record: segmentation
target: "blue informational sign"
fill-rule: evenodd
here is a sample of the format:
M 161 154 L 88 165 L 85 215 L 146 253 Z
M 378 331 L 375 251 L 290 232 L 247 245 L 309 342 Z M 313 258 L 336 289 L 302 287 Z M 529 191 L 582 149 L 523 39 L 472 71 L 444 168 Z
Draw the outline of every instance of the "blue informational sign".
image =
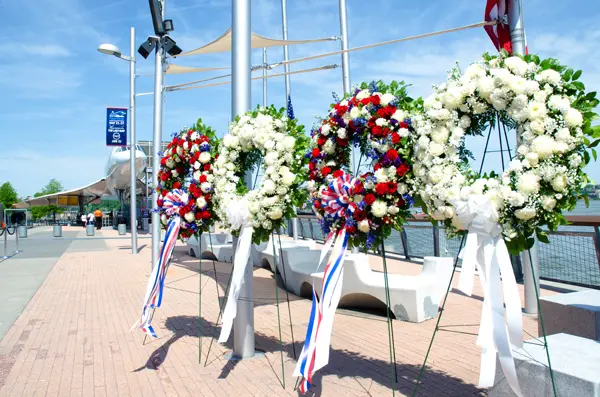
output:
M 106 146 L 127 146 L 127 108 L 109 108 L 107 110 L 106 139 Z

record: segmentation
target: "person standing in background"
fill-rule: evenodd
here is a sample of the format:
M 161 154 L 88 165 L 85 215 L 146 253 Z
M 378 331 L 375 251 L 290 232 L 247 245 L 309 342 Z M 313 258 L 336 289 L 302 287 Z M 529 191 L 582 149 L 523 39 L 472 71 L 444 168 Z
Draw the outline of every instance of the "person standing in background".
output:
M 86 227 L 86 222 L 87 218 L 85 214 L 81 214 L 81 215 L 80 219 L 84 228 Z
M 102 213 L 100 209 L 97 209 L 94 213 L 94 215 L 96 223 L 96 229 L 99 230 L 101 229 L 102 225 Z

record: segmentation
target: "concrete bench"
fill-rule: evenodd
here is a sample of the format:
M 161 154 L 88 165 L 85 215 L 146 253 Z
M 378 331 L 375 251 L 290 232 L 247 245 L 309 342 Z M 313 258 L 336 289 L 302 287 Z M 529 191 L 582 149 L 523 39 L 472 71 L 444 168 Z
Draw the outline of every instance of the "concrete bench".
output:
M 547 336 L 547 338 L 553 371 L 559 397 L 600 397 L 600 343 L 593 340 L 563 333 Z M 543 345 L 532 338 L 533 344 L 526 343 L 523 348 L 514 350 L 516 368 L 521 390 L 525 397 L 554 397 L 550 374 L 547 364 L 547 356 Z M 498 362 L 497 364 L 495 384 L 489 391 L 488 397 L 511 397 L 515 395 L 508 385 Z
M 583 291 L 554 295 L 540 298 L 540 304 L 544 320 L 545 329 L 547 335 L 561 333 L 565 333 L 590 339 L 600 341 L 600 290 L 588 290 Z M 541 323 L 538 323 L 538 334 L 542 336 Z
M 214 259 L 223 262 L 232 262 L 233 253 L 232 244 L 232 236 L 227 233 L 214 233 L 212 234 L 204 233 L 201 235 L 202 249 L 202 259 Z M 199 249 L 198 240 L 196 236 L 192 236 L 187 242 L 186 245 L 190 256 L 196 257 Z
M 279 273 L 283 274 L 283 270 L 281 267 L 281 251 L 286 252 L 309 251 L 313 249 L 316 253 L 317 247 L 315 240 L 297 240 L 281 239 L 281 248 L 277 237 L 273 248 L 273 238 L 270 238 L 269 243 L 263 243 L 259 246 L 255 246 L 256 254 L 253 265 L 265 268 L 269 268 L 273 272 L 275 272 L 275 262 L 277 262 L 279 267 L 278 269 Z M 318 253 L 316 259 L 314 260 L 312 272 L 315 271 L 318 260 Z M 309 256 L 310 258 L 314 258 L 314 254 Z
M 422 322 L 437 315 L 441 299 L 449 282 L 453 267 L 453 258 L 447 258 L 425 257 L 422 272 L 416 276 L 408 276 L 393 274 L 388 275 L 390 294 L 390 309 L 398 319 L 413 322 Z M 355 254 L 347 253 L 344 260 L 344 275 L 340 307 L 361 308 L 379 308 L 386 306 L 384 273 L 373 271 L 370 267 L 367 255 L 362 253 Z M 320 250 L 304 250 L 300 248 L 284 250 L 283 263 L 278 261 L 279 271 L 283 278 L 284 273 L 281 267 L 285 265 L 285 279 L 288 290 L 299 296 L 310 297 L 313 283 L 318 292 L 322 287 L 323 270 L 327 262 L 327 257 L 317 270 L 316 265 L 320 256 Z

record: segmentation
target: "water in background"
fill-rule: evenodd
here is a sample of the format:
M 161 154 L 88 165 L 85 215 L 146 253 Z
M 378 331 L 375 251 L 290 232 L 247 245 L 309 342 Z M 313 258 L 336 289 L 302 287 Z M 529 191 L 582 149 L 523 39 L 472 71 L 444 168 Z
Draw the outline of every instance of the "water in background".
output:
M 559 234 L 550 235 L 550 244 L 537 243 L 538 254 L 540 262 L 541 276 L 545 278 L 591 286 L 600 288 L 600 262 L 594 239 L 594 227 L 568 226 L 559 228 Z M 418 257 L 433 256 L 433 227 L 426 223 L 410 222 L 406 227 L 408 255 Z M 449 239 L 441 229 L 440 233 L 440 256 L 456 257 L 461 242 L 457 239 Z M 600 200 L 590 201 L 588 209 L 583 201 L 579 202 L 575 210 L 567 215 L 600 215 Z M 393 231 L 385 243 L 385 250 L 404 255 L 404 250 L 399 232 Z M 323 235 L 318 224 L 314 223 L 309 226 L 307 222 L 302 222 L 304 236 L 311 236 L 311 230 L 316 239 L 322 239 Z

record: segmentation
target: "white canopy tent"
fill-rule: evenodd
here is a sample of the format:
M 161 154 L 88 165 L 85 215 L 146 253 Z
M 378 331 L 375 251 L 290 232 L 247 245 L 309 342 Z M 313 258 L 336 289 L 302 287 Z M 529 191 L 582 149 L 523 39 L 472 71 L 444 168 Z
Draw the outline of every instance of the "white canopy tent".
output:
M 339 40 L 337 37 L 322 38 L 318 39 L 298 40 L 285 40 L 273 39 L 262 36 L 255 33 L 251 33 L 251 48 L 266 48 L 270 47 L 301 44 L 314 43 Z M 232 48 L 232 33 L 230 27 L 224 34 L 214 41 L 199 48 L 179 54 L 175 57 L 224 52 L 231 52 Z

